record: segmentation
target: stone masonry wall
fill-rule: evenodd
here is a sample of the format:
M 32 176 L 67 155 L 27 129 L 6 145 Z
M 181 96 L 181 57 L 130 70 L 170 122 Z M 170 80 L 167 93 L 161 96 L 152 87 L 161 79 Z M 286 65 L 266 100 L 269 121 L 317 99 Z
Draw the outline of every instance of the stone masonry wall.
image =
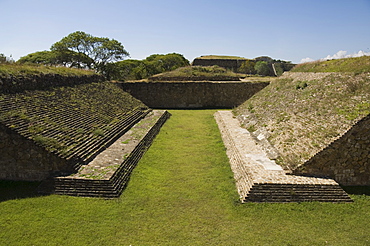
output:
M 247 60 L 248 59 L 194 59 L 193 63 L 191 64 L 194 66 L 213 66 L 215 65 L 229 69 L 235 72 L 236 72 L 243 62 Z
M 339 183 L 343 185 L 370 185 L 370 118 L 370 114 L 358 122 L 341 137 L 333 142 L 293 172 L 296 174 L 311 174 L 327 176 L 335 179 Z
M 59 175 L 68 174 L 74 172 L 74 162 L 65 160 L 35 144 L 35 142 L 22 136 L 4 125 L 0 124 L 0 165 L 1 169 L 0 174 L 0 180 L 14 180 L 39 181 L 55 175 Z M 17 93 L 26 90 L 42 90 L 50 87 L 74 85 L 96 82 L 105 80 L 104 76 L 98 75 L 70 76 L 65 76 L 57 74 L 42 74 L 40 75 L 14 76 L 10 75 L 0 77 L 0 94 Z
M 96 82 L 100 82 L 105 80 L 104 76 L 96 74 L 94 75 L 72 76 L 65 76 L 57 74 L 44 74 L 40 75 L 31 75 L 26 77 L 18 76 L 10 76 L 0 77 L 0 93 L 14 93 L 26 90 L 30 90 L 43 89 L 50 87 L 75 85 Z
M 31 140 L 25 138 L 6 127 L 0 124 L 0 165 L 1 169 L 0 174 L 0 180 L 15 180 L 38 181 L 45 179 L 56 174 L 73 173 L 73 164 L 47 151 L 43 148 L 37 145 Z
M 256 93 L 261 90 L 269 84 L 268 82 L 253 83 L 247 82 L 152 82 L 124 82 L 126 83 L 119 83 L 122 88 L 151 108 L 232 108 L 241 104 Z

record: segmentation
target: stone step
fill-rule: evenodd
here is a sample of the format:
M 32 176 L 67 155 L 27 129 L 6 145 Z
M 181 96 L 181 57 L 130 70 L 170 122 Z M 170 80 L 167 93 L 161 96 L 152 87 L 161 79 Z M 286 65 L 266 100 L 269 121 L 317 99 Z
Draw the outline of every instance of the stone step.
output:
M 268 194 L 264 193 L 260 193 L 258 194 L 249 194 L 248 197 L 250 199 L 268 197 L 269 199 L 272 198 L 287 198 L 285 197 L 294 198 L 306 198 L 304 197 L 311 199 L 317 198 L 319 199 L 323 198 L 328 199 L 342 199 L 349 200 L 340 195 L 323 195 L 322 193 L 310 194 L 304 193 L 306 194 L 272 194 L 274 193 Z
M 307 201 L 330 202 L 352 202 L 351 198 L 343 191 L 339 185 L 317 185 L 277 184 L 255 184 L 245 196 L 243 199 L 243 202 L 303 202 Z
M 119 197 L 121 193 L 115 193 L 111 192 L 107 193 L 96 193 L 92 191 L 88 192 L 63 192 L 57 191 L 59 192 L 55 192 L 55 194 L 60 195 L 76 196 L 83 197 L 93 197 L 110 198 L 115 198 Z
M 255 143 L 253 138 L 247 130 L 241 127 L 237 119 L 235 119 L 230 111 L 220 111 L 215 114 L 215 118 L 220 130 L 221 134 L 235 179 L 237 189 L 242 202 L 310 202 L 314 201 L 325 202 L 352 202 L 352 200 L 334 180 L 321 178 L 290 175 L 285 174 L 283 171 L 269 170 L 272 169 L 260 164 L 262 160 L 267 160 L 267 155 L 259 145 Z M 247 157 L 259 157 L 253 159 Z
M 282 203 L 301 202 L 324 202 L 339 203 L 343 203 L 352 202 L 352 200 L 342 199 L 303 199 L 305 198 L 299 199 L 290 198 L 286 199 L 261 199 L 249 200 L 251 199 L 242 200 L 242 202 L 247 203 L 247 202 L 260 203 L 258 202 L 265 203 Z
M 335 190 L 317 189 L 291 189 L 284 188 L 280 189 L 271 189 L 267 190 L 261 189 L 252 189 L 248 192 L 251 194 L 252 193 L 298 193 L 296 194 L 303 193 L 311 193 L 322 192 L 326 192 L 327 194 L 331 193 L 336 194 L 342 194 L 340 195 L 346 194 L 339 190 Z
M 140 120 L 147 112 L 136 111 L 137 112 L 121 123 L 112 130 L 110 132 L 107 136 L 105 136 L 100 140 L 88 142 L 90 141 L 86 141 L 86 144 L 77 147 L 69 152 L 69 156 L 66 156 L 67 159 L 71 158 L 74 156 L 79 156 L 85 163 L 92 159 L 95 155 L 95 153 L 99 153 L 101 149 L 115 141 L 121 134 L 121 133 L 125 132 Z
M 293 192 L 285 191 L 287 192 L 282 191 L 278 191 L 276 192 L 250 192 L 248 195 L 248 197 L 257 196 L 322 196 L 329 197 L 327 196 L 338 197 L 343 197 L 343 194 L 341 193 L 332 193 L 327 192 L 323 193 L 323 191 L 315 192 Z
M 147 119 L 147 124 L 151 124 L 150 129 L 146 131 L 140 140 L 126 158 L 109 178 L 101 179 L 92 179 L 82 177 L 76 178 L 72 176 L 68 177 L 55 177 L 54 182 L 55 194 L 77 196 L 98 197 L 111 198 L 118 197 L 126 186 L 132 171 L 148 148 L 164 123 L 171 115 L 166 111 L 161 110 L 153 112 L 153 116 L 149 116 L 134 126 L 133 129 L 137 127 Z M 118 139 L 117 141 L 122 141 Z

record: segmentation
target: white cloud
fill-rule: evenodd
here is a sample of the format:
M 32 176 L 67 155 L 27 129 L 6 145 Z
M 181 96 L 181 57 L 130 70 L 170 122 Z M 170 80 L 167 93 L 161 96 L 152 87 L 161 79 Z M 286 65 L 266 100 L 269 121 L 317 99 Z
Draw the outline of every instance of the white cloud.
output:
M 365 52 L 361 50 L 359 52 L 351 55 L 351 57 L 357 57 L 366 56 L 370 56 L 370 52 Z
M 328 55 L 326 58 L 320 59 L 323 60 L 337 59 L 348 58 L 357 57 L 366 56 L 370 56 L 370 52 L 365 52 L 361 50 L 356 53 L 351 54 L 347 55 L 347 51 L 341 51 L 343 50 L 339 51 L 335 54 L 332 56 Z
M 301 59 L 300 63 L 305 63 L 314 61 L 314 59 L 308 57 L 306 58 Z
M 346 58 L 347 51 L 339 50 L 341 51 L 339 51 L 335 54 L 331 56 L 332 55 L 329 55 L 325 58 L 320 59 L 322 60 L 326 60 L 337 59 Z
M 321 61 L 329 60 L 334 59 L 350 58 L 353 57 L 370 56 L 370 52 L 365 52 L 361 50 L 356 53 L 350 54 L 347 55 L 347 51 L 339 50 L 336 54 L 332 55 L 328 55 L 327 57 L 319 59 Z M 314 60 L 308 57 L 303 59 L 302 59 L 300 63 L 310 62 L 314 61 Z

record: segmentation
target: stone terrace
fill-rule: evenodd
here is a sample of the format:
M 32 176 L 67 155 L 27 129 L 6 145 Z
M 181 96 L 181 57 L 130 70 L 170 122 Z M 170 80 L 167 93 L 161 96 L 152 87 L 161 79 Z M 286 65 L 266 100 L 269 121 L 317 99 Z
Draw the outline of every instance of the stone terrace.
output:
M 104 82 L 102 83 L 92 83 L 69 86 L 62 86 L 44 89 L 24 91 L 16 93 L 6 93 L 0 94 L 0 141 L 5 144 L 0 145 L 0 166 L 2 170 L 0 178 L 14 180 L 42 180 L 51 176 L 60 175 L 67 175 L 78 170 L 80 166 L 88 163 L 103 150 L 110 145 L 148 114 L 151 110 L 141 102 L 111 83 Z
M 230 164 L 233 171 L 236 184 L 242 202 L 304 202 L 309 201 L 332 202 L 352 202 L 350 198 L 334 180 L 325 178 L 309 177 L 291 175 L 287 175 L 277 164 L 267 158 L 261 147 L 257 145 L 247 130 L 240 127 L 238 120 L 234 118 L 230 111 L 218 111 L 215 116 L 217 122 L 230 160 Z
M 126 185 L 128 181 L 132 171 L 142 156 L 151 144 L 153 139 L 159 131 L 161 127 L 170 115 L 167 111 L 161 110 L 154 110 L 106 149 L 98 155 L 88 164 L 80 168 L 77 173 L 67 176 L 54 178 L 55 193 L 63 195 L 98 197 L 113 198 L 119 196 Z

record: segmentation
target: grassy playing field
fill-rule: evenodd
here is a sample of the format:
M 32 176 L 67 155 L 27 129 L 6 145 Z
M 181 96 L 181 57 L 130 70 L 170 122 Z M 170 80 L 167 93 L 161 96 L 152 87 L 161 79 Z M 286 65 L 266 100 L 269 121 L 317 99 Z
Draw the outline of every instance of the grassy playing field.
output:
M 0 182 L 0 245 L 370 245 L 370 195 L 351 195 L 355 202 L 348 204 L 315 203 L 271 204 L 240 204 L 222 141 L 213 117 L 214 110 L 172 110 L 172 116 L 166 123 L 150 148 L 134 171 L 128 186 L 119 199 L 111 200 L 58 196 L 27 197 L 35 184 Z M 23 198 L 14 199 L 19 194 Z M 360 190 L 353 188 L 352 193 Z

